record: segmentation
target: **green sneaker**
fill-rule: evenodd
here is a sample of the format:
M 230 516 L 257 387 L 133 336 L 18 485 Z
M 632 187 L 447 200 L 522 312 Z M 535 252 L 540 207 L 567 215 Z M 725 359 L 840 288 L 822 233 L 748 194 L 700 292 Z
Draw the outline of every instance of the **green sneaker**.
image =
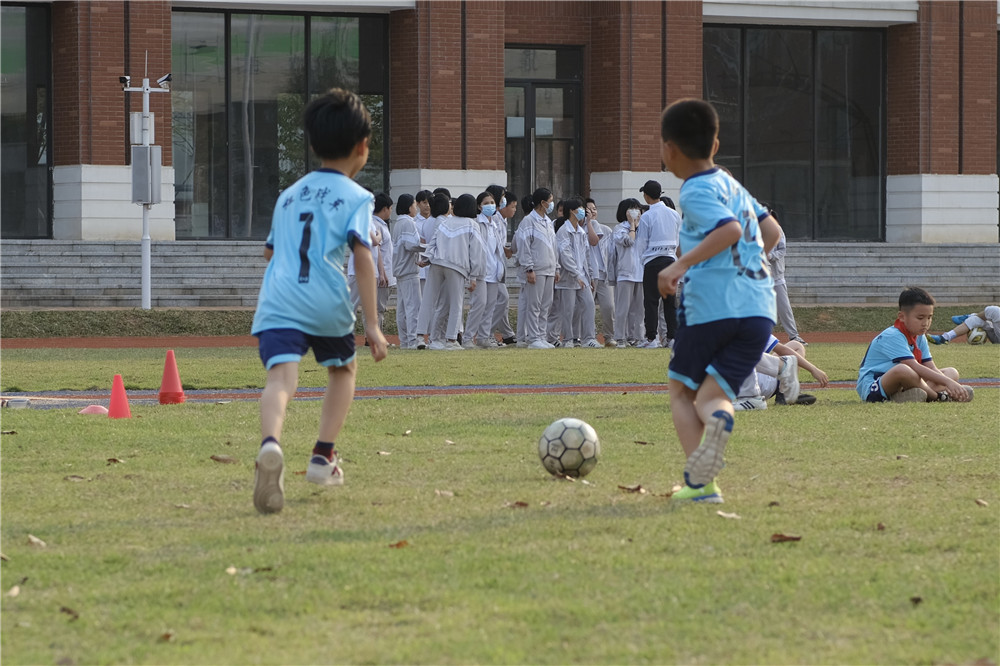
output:
M 683 489 L 673 494 L 670 498 L 675 501 L 690 501 L 695 503 L 714 504 L 720 504 L 724 502 L 721 492 L 716 481 L 712 482 L 700 488 L 696 489 L 686 485 Z
M 722 410 L 717 410 L 708 420 L 705 425 L 705 431 L 700 445 L 689 457 L 685 467 L 684 476 L 685 484 L 695 488 L 707 485 L 714 480 L 725 464 L 724 455 L 726 445 L 733 428 L 734 420 L 732 415 Z

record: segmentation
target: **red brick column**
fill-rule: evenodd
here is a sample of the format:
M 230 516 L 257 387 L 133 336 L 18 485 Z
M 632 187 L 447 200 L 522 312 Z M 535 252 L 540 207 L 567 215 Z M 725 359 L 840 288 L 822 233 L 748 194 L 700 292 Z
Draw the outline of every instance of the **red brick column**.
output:
M 129 2 L 96 0 L 80 2 L 57 2 L 52 4 L 53 130 L 53 161 L 56 166 L 80 164 L 109 165 L 125 165 L 128 140 L 128 120 L 119 76 L 130 73 L 132 86 L 141 86 L 145 50 L 149 51 L 150 78 L 154 80 L 169 71 L 170 53 L 170 3 L 165 1 Z M 171 153 L 170 102 L 168 94 L 151 95 L 150 109 L 156 113 L 156 142 L 163 147 L 164 164 L 169 166 Z M 131 110 L 142 111 L 141 95 L 132 93 Z M 132 28 L 126 40 L 126 19 Z M 126 43 L 131 44 L 130 53 L 126 54 Z
M 996 168 L 996 4 L 987 1 L 971 0 L 961 3 L 936 2 L 924 0 L 920 3 L 917 24 L 891 27 L 888 32 L 888 175 L 915 174 L 991 174 Z

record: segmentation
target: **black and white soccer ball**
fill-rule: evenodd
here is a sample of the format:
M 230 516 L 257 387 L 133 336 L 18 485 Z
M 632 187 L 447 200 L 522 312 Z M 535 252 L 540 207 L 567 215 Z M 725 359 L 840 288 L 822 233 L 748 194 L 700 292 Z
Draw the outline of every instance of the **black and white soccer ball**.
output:
M 549 425 L 543 433 L 538 444 L 539 456 L 544 467 L 553 475 L 578 478 L 588 475 L 597 464 L 600 453 L 600 444 L 596 431 L 584 421 L 574 418 L 561 418 Z

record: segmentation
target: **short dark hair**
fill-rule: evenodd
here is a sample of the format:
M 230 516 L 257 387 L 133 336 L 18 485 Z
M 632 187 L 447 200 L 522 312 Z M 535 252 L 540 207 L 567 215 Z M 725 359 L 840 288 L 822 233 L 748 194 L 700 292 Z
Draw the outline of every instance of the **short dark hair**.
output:
M 350 91 L 339 88 L 333 88 L 325 94 L 310 102 L 304 110 L 302 120 L 307 139 L 314 153 L 321 159 L 336 159 L 348 157 L 357 144 L 371 135 L 371 117 L 359 96 Z
M 627 219 L 627 210 L 635 208 L 641 208 L 640 202 L 634 198 L 630 198 L 620 201 L 616 214 L 616 218 L 618 222 L 625 222 Z
M 517 202 L 517 195 L 513 192 L 509 190 L 506 190 L 504 195 L 507 199 L 509 205 Z
M 713 147 L 719 131 L 719 118 L 715 109 L 709 102 L 699 99 L 681 99 L 667 106 L 661 116 L 661 140 L 674 143 L 685 156 L 691 159 L 711 159 Z
M 446 195 L 451 200 L 451 193 L 447 188 L 443 187 L 438 187 L 433 190 L 433 194 L 437 195 L 438 194 L 442 194 Z
M 898 303 L 900 311 L 908 311 L 917 305 L 935 305 L 935 300 L 925 289 L 917 287 L 908 287 L 900 294 Z
M 449 196 L 442 193 L 434 195 L 431 200 L 431 208 L 430 212 L 432 216 L 437 217 L 447 214 L 451 205 L 451 200 Z
M 552 195 L 551 191 L 547 188 L 541 187 L 536 189 L 531 196 L 532 208 L 535 208 L 543 202 L 549 199 Z
M 672 199 L 668 196 L 660 196 L 660 201 L 662 202 L 669 208 L 676 210 L 676 207 Z
M 454 213 L 456 217 L 476 218 L 478 214 L 475 196 L 468 194 L 462 194 L 454 201 Z
M 429 190 L 424 189 L 417 192 L 415 196 L 415 200 L 419 203 L 425 201 L 429 201 L 433 198 L 433 193 Z
M 396 207 L 396 215 L 408 215 L 411 207 L 415 201 L 414 196 L 404 192 L 397 200 Z
M 497 184 L 491 184 L 484 190 L 492 195 L 498 208 L 502 198 L 505 196 L 505 188 Z
M 494 194 L 488 190 L 481 192 L 476 198 L 476 203 L 478 208 L 482 205 L 482 201 L 488 196 L 494 198 L 494 203 L 499 205 L 499 200 L 497 200 Z
M 562 201 L 563 207 L 563 213 L 564 217 L 569 218 L 570 212 L 575 210 L 583 205 L 582 201 L 578 198 L 570 198 Z
M 596 201 L 592 198 L 588 197 L 584 199 L 584 205 L 590 204 L 594 204 L 596 208 Z
M 374 212 L 377 213 L 386 208 L 391 208 L 393 202 L 390 196 L 384 192 L 380 192 L 374 196 Z

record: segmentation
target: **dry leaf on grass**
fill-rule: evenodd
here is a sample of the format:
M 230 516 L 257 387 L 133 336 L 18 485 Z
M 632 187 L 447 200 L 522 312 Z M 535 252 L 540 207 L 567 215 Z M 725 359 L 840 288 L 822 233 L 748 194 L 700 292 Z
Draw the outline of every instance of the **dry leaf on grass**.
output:
M 408 547 L 409 545 L 407 540 L 402 540 L 387 546 L 390 548 L 396 549 L 400 549 Z
M 44 548 L 47 546 L 46 542 L 34 536 L 35 535 L 28 534 L 28 541 L 29 545 L 40 548 Z
M 988 507 L 988 502 L 982 499 L 977 498 L 975 501 L 976 504 L 982 507 Z
M 655 445 L 655 443 L 653 442 L 644 441 L 638 440 L 634 440 L 634 444 L 645 446 L 650 445 Z
M 158 639 L 159 642 L 169 642 L 173 640 L 175 635 L 173 632 L 168 631 L 160 635 Z
M 14 585 L 6 594 L 6 596 L 11 597 L 17 597 L 20 593 L 20 585 Z
M 78 612 L 66 606 L 60 606 L 60 612 L 65 614 L 70 615 L 70 621 L 74 621 L 78 620 L 80 616 Z
M 5 561 L 10 561 L 9 557 L 4 554 L 1 551 L 0 554 L 0 560 Z
M 408 436 L 412 434 L 412 430 L 411 429 L 407 429 L 409 430 L 404 431 L 403 435 L 401 435 L 405 437 Z
M 741 516 L 735 513 L 730 513 L 724 512 L 720 510 L 716 512 L 720 517 L 728 519 L 741 519 Z
M 780 506 L 780 503 L 777 501 L 772 501 L 767 504 L 768 508 Z
M 237 459 L 227 455 L 211 455 L 210 459 L 216 462 L 224 464 L 237 464 L 238 460 Z
M 65 479 L 63 480 L 75 482 L 86 481 L 85 477 L 78 475 L 69 475 L 63 478 Z
M 896 457 L 897 460 L 904 459 L 908 459 L 909 457 L 908 455 L 902 454 L 898 454 Z
M 791 542 L 795 542 L 800 541 L 802 537 L 800 536 L 781 534 L 783 533 L 774 533 L 771 537 L 771 543 Z
M 455 442 L 449 439 L 445 439 L 444 442 L 447 445 L 454 445 L 455 443 Z
M 525 508 L 529 506 L 528 502 L 520 501 L 513 502 L 505 502 L 504 506 L 507 508 Z
M 923 601 L 922 597 L 918 596 L 913 596 L 908 600 L 915 606 L 919 605 Z
M 647 493 L 646 489 L 639 484 L 628 486 L 619 485 L 618 487 L 619 489 L 629 493 L 641 494 L 645 494 Z
M 883 531 L 886 529 L 886 525 L 884 523 L 880 522 L 879 522 L 876 527 L 877 531 Z
M 192 507 L 188 504 L 184 503 L 179 503 L 174 505 L 175 508 L 182 509 L 189 509 Z
M 111 466 L 109 465 L 124 463 L 125 461 L 121 459 L 117 458 L 108 458 L 107 461 L 107 465 Z
M 237 569 L 233 566 L 231 566 L 226 568 L 225 572 L 229 575 L 234 575 L 237 573 Z
M 391 455 L 391 452 L 383 451 L 379 451 L 378 450 L 377 455 L 382 456 L 387 456 Z
M 0 431 L 0 435 L 12 435 L 17 434 L 17 431 L 13 430 L 6 430 L 4 431 Z
M 454 497 L 454 492 L 446 490 L 442 490 L 436 489 L 435 491 L 435 495 L 441 497 L 447 497 L 449 498 Z

